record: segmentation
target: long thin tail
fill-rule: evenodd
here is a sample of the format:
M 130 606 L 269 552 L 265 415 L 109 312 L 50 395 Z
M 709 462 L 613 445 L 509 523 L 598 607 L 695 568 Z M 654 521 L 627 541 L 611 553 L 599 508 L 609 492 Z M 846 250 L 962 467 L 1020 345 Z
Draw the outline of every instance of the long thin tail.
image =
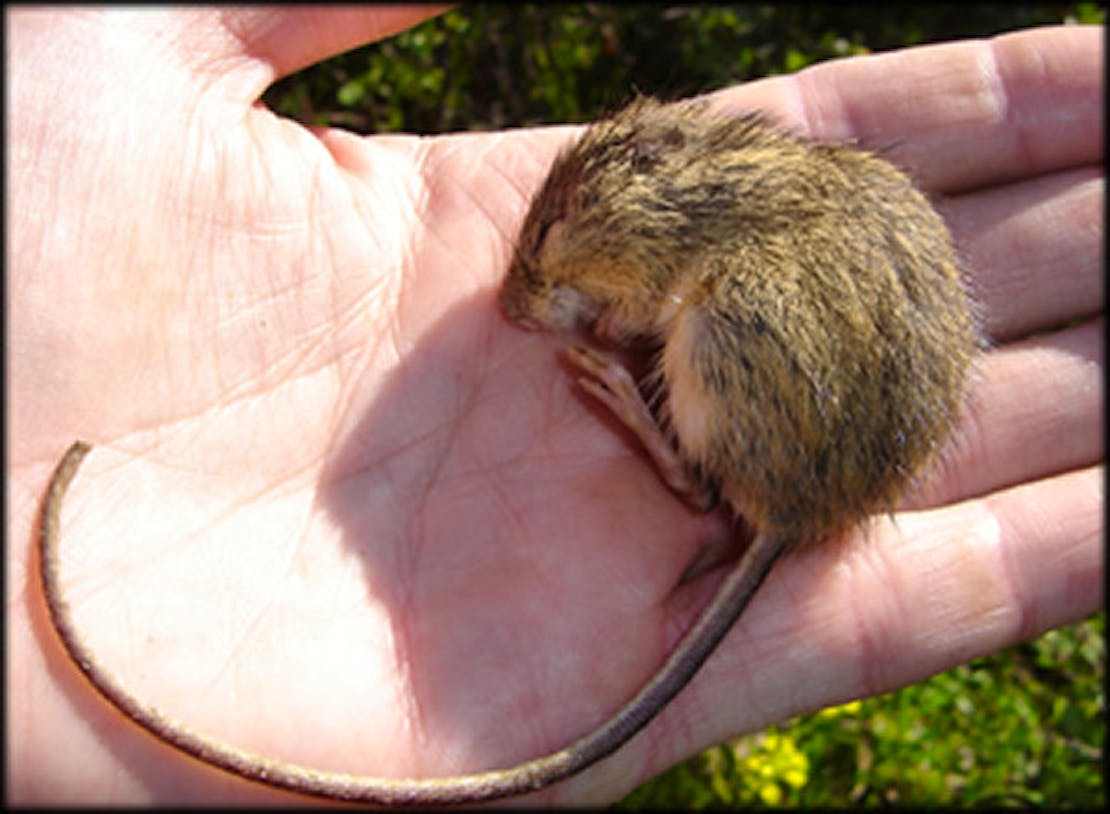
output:
M 692 678 L 739 616 L 781 552 L 782 542 L 773 535 L 759 535 L 722 585 L 718 593 L 661 668 L 625 706 L 595 730 L 565 748 L 504 770 L 428 779 L 393 779 L 319 771 L 298 765 L 283 763 L 216 741 L 168 717 L 137 699 L 98 662 L 76 629 L 60 587 L 59 572 L 60 513 L 63 497 L 91 446 L 79 440 L 68 449 L 54 471 L 43 502 L 39 533 L 40 575 L 51 618 L 64 647 L 95 689 L 131 720 L 165 742 L 195 758 L 249 780 L 312 796 L 390 806 L 428 806 L 482 801 L 528 793 L 574 774 L 618 749 L 649 722 Z

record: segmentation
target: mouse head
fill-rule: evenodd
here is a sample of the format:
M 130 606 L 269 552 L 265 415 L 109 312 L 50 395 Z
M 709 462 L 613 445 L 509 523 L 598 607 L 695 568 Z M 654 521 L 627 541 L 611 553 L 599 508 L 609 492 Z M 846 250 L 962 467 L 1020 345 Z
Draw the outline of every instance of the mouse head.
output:
M 644 175 L 655 165 L 660 146 L 655 138 L 643 138 L 645 125 L 636 118 L 656 104 L 651 100 L 639 99 L 611 118 L 594 124 L 558 155 L 532 201 L 520 229 L 508 273 L 500 295 L 501 308 L 509 319 L 525 327 L 559 330 L 588 326 L 607 310 L 627 311 L 628 302 L 642 285 L 644 263 L 630 251 L 630 233 L 641 224 L 640 214 L 623 204 L 630 190 L 644 185 Z M 673 139 L 673 127 L 664 136 Z
M 568 330 L 593 323 L 603 306 L 583 286 L 583 245 L 569 245 L 565 238 L 570 232 L 566 224 L 575 220 L 583 205 L 581 193 L 584 167 L 580 161 L 575 161 L 570 151 L 564 151 L 554 162 L 543 184 L 534 197 L 519 231 L 508 273 L 500 292 L 500 303 L 506 317 L 524 327 L 553 330 Z
M 690 266 L 691 257 L 704 245 L 705 226 L 719 221 L 720 201 L 711 200 L 705 213 L 686 206 L 687 186 L 696 190 L 700 185 L 690 181 L 690 166 L 698 151 L 716 146 L 705 142 L 722 128 L 706 127 L 699 104 L 663 105 L 647 97 L 640 97 L 611 116 L 588 127 L 578 140 L 560 152 L 532 201 L 521 227 L 507 277 L 501 292 L 501 306 L 509 319 L 525 327 L 564 330 L 591 325 L 602 317 L 611 339 L 655 335 L 664 299 L 680 269 Z

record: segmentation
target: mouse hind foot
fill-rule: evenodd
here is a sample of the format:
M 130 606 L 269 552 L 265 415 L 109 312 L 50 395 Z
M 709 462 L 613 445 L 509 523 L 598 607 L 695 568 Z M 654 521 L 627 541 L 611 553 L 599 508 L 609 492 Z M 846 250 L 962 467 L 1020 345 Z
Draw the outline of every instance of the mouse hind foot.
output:
M 702 512 L 710 511 L 717 504 L 717 491 L 692 474 L 684 464 L 675 448 L 649 409 L 632 376 L 621 363 L 585 346 L 571 345 L 566 350 L 567 359 L 584 375 L 577 378 L 582 387 L 608 407 L 625 426 L 635 434 L 652 460 L 661 479 L 690 506 Z

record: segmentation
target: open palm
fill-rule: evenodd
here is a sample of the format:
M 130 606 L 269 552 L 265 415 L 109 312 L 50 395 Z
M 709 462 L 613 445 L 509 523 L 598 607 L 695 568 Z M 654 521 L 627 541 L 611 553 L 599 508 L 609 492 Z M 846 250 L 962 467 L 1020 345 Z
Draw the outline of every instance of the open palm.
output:
M 12 469 L 20 507 L 10 521 L 13 541 L 30 540 L 35 505 L 50 465 L 74 436 L 97 444 L 73 485 L 63 518 L 65 582 L 79 625 L 102 658 L 138 695 L 194 728 L 255 752 L 323 769 L 389 776 L 435 776 L 504 767 L 564 745 L 614 711 L 653 671 L 719 582 L 719 570 L 675 588 L 701 543 L 728 534 L 724 517 L 696 515 L 665 489 L 626 432 L 576 387 L 557 358 L 566 338 L 521 332 L 499 315 L 495 296 L 524 207 L 571 128 L 419 138 L 311 132 L 251 104 L 275 75 L 408 24 L 423 12 L 403 11 L 89 13 L 13 12 L 14 156 L 14 203 Z M 965 429 L 904 512 L 826 549 L 803 552 L 780 565 L 741 623 L 686 692 L 624 752 L 542 795 L 547 802 L 607 801 L 700 746 L 817 706 L 888 689 L 1093 611 L 1099 596 L 1101 297 L 1099 246 L 1102 192 L 1100 32 L 1059 29 L 842 63 L 717 94 L 724 110 L 765 109 L 796 131 L 885 149 L 938 194 L 970 267 L 998 347 L 981 364 Z M 16 652 L 41 655 L 11 664 L 28 689 L 16 702 L 31 721 L 12 754 L 26 799 L 199 801 L 267 799 L 273 792 L 228 778 L 162 748 L 109 711 L 70 667 L 44 621 L 29 547 L 10 546 L 9 631 Z M 45 40 L 82 42 L 84 69 L 46 77 L 29 68 Z M 990 118 L 1002 95 L 1016 109 L 1054 99 L 1034 122 Z M 989 60 L 1012 84 L 968 80 L 966 68 Z M 896 72 L 916 92 L 901 106 L 881 78 Z M 52 742 L 77 739 L 71 762 L 51 762 Z M 1078 317 L 1079 325 L 1033 340 L 1009 341 Z M 1063 63 L 1031 82 L 1030 55 Z

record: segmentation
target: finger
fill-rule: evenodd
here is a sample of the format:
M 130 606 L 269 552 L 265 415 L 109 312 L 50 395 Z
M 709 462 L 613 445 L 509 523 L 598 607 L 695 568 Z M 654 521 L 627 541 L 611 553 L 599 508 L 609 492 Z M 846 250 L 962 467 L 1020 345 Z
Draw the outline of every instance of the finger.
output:
M 897 520 L 898 544 L 873 553 L 861 550 L 846 587 L 854 596 L 869 588 L 896 594 L 896 609 L 856 604 L 855 643 L 846 650 L 860 654 L 859 672 L 865 694 L 884 692 L 1079 619 L 1098 610 L 1102 603 L 1102 546 L 1103 468 L 1096 466 L 1002 490 L 985 498 Z
M 1104 454 L 1102 404 L 1104 319 L 1099 318 L 1069 329 L 1002 347 L 986 355 L 976 373 L 968 408 L 951 444 L 917 489 L 907 496 L 906 507 L 934 506 L 1087 466 L 1102 460 Z
M 358 46 L 382 39 L 413 26 L 450 8 L 447 4 L 423 5 L 317 7 L 238 8 L 221 11 L 220 16 L 222 25 L 233 38 L 234 47 L 239 53 L 233 55 L 260 61 L 270 67 L 268 83 L 275 78 L 286 75 L 318 61 Z
M 1089 168 L 1056 173 L 947 200 L 940 206 L 973 279 L 974 294 L 985 307 L 985 330 L 997 343 L 1026 335 L 1033 331 L 1053 329 L 1068 321 L 1092 316 L 1104 309 L 1104 284 L 1102 248 L 1105 183 L 1102 169 Z
M 835 141 L 859 139 L 865 147 L 878 150 L 911 173 L 927 189 L 949 193 L 1101 161 L 1103 153 L 1102 28 L 1094 26 L 1065 26 L 1012 33 L 991 39 L 918 47 L 871 56 L 828 62 L 789 76 L 727 90 L 730 105 L 769 109 L 814 138 Z
M 839 70 L 831 64 L 826 70 L 832 75 L 826 80 L 819 69 L 801 79 L 803 86 L 813 81 L 818 115 L 827 99 L 840 101 L 830 110 L 837 128 L 847 127 L 848 135 L 865 137 L 868 144 L 879 148 L 892 143 L 891 158 L 908 167 L 926 188 L 951 192 L 1100 161 L 1102 157 L 1102 33 L 1095 27 L 1058 27 L 1001 36 L 993 39 L 906 50 L 874 61 L 844 62 Z

